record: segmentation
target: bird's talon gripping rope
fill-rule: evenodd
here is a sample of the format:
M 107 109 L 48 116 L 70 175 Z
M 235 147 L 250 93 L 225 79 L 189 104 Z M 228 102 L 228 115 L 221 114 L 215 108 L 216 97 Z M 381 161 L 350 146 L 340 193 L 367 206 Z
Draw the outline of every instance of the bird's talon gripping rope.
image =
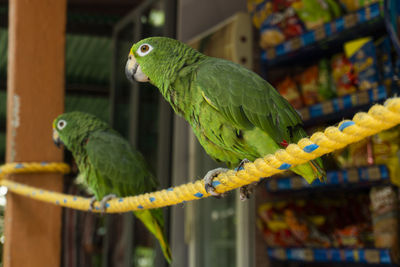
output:
M 114 194 L 109 194 L 105 196 L 104 196 L 102 200 L 100 202 L 100 210 L 102 215 L 106 212 L 108 205 L 107 207 L 107 202 L 111 200 L 112 199 L 116 198 L 118 197 Z
M 240 200 L 243 201 L 244 201 L 250 198 L 251 195 L 254 191 L 258 184 L 258 182 L 254 182 L 254 183 L 240 187 L 239 191 L 240 193 Z M 239 171 L 244 169 L 244 166 L 245 164 L 250 162 L 249 160 L 245 158 L 240 162 L 238 166 L 235 170 Z
M 203 177 L 206 192 L 212 195 L 213 197 L 220 198 L 226 196 L 223 194 L 217 193 L 216 190 L 215 186 L 213 184 L 213 180 L 221 173 L 229 171 L 229 169 L 225 168 L 217 168 L 207 172 L 207 174 Z
M 239 171 L 245 169 L 243 168 L 245 164 L 250 162 L 248 159 L 244 158 L 239 164 L 237 168 L 234 170 Z
M 97 201 L 97 198 L 94 196 L 90 198 L 90 202 L 89 206 L 90 204 L 89 211 L 94 211 L 95 209 L 94 203 Z

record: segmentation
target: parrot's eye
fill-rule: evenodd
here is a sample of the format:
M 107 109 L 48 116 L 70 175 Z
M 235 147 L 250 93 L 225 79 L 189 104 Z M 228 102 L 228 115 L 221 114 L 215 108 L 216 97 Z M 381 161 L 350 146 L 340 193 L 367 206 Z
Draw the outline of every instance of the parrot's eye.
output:
M 137 53 L 140 56 L 144 56 L 148 54 L 153 48 L 153 47 L 148 44 L 143 44 L 138 48 Z
M 59 122 L 58 120 L 57 127 L 60 131 L 61 130 L 67 125 L 67 122 L 64 120 L 60 120 Z

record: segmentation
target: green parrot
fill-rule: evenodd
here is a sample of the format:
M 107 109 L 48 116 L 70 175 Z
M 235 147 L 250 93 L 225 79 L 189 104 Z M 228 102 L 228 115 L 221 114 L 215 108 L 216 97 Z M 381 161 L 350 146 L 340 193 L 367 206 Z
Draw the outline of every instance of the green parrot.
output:
M 257 158 L 276 152 L 277 150 L 306 136 L 302 121 L 299 115 L 292 107 L 270 84 L 252 71 L 238 64 L 222 59 L 205 56 L 187 45 L 176 40 L 164 37 L 152 37 L 141 40 L 133 45 L 128 56 L 125 71 L 127 77 L 130 81 L 149 82 L 157 87 L 163 96 L 170 104 L 176 113 L 182 116 L 188 121 L 200 143 L 207 153 L 213 158 L 218 161 L 224 162 L 231 168 L 249 160 L 253 161 Z M 289 169 L 302 176 L 310 183 L 316 178 L 323 179 L 326 175 L 322 165 L 321 158 Z M 211 180 L 219 173 L 226 170 L 219 168 L 209 172 L 204 178 L 207 192 L 217 196 Z M 241 199 L 248 198 L 246 186 L 241 193 Z M 287 164 L 281 169 L 287 169 L 291 166 Z
M 152 191 L 157 188 L 157 181 L 150 172 L 147 167 L 143 156 L 137 151 L 118 133 L 111 128 L 107 124 L 96 117 L 90 114 L 79 112 L 72 112 L 62 114 L 55 119 L 53 123 L 53 140 L 57 146 L 63 145 L 72 152 L 78 166 L 80 174 L 89 190 L 94 194 L 91 205 L 92 209 L 95 200 L 101 201 L 101 208 L 103 212 L 107 206 L 107 201 L 114 197 L 124 197 L 136 195 Z M 164 224 L 162 210 L 160 209 L 152 209 L 146 210 L 133 211 L 134 214 L 158 240 L 167 261 L 171 263 L 171 254 L 169 246 L 163 231 Z

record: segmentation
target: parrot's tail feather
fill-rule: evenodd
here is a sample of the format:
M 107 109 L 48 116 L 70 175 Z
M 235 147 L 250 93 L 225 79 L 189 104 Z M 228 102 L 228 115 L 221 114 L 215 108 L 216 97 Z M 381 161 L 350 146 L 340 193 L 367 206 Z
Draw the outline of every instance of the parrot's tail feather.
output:
M 150 210 L 145 210 L 141 211 L 135 211 L 134 213 L 137 218 L 139 218 L 146 227 L 156 238 L 159 242 L 161 248 L 165 258 L 169 264 L 170 264 L 172 260 L 172 256 L 170 248 L 166 238 L 163 232 L 163 231 L 162 227 L 157 220 L 152 214 Z
M 156 227 L 156 232 L 155 236 L 158 240 L 160 244 L 161 248 L 165 258 L 169 264 L 171 264 L 172 256 L 169 244 L 167 242 L 164 234 L 161 227 L 157 224 Z
M 319 157 L 318 159 L 310 161 L 306 163 L 292 167 L 291 170 L 301 176 L 310 184 L 316 179 L 318 178 L 319 180 L 323 182 L 324 181 L 326 177 L 326 173 L 323 168 L 322 165 L 322 161 Z
M 320 167 L 320 165 L 316 162 L 312 160 L 312 161 L 309 162 L 316 175 L 321 182 L 325 182 L 326 180 L 326 173 L 324 169 Z

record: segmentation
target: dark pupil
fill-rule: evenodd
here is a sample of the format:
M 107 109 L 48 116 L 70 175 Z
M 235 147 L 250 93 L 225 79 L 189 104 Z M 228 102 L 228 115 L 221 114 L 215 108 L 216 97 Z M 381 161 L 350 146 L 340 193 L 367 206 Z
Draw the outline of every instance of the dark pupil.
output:
M 148 46 L 147 45 L 143 45 L 145 46 L 142 46 L 141 50 L 142 52 L 146 52 L 148 50 Z
M 60 122 L 59 125 L 61 127 L 65 126 L 64 125 L 64 122 Z

